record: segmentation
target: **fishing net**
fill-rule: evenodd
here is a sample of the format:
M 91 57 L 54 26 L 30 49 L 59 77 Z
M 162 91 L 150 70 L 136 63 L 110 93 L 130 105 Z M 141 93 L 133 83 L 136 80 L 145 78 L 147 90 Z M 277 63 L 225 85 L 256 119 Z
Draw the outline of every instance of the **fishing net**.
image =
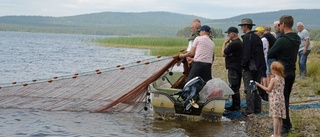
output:
M 152 58 L 127 64 L 115 66 L 94 71 L 59 77 L 55 77 L 48 79 L 33 80 L 21 82 L 15 82 L 7 84 L 0 84 L 0 108 L 16 108 L 37 109 L 49 111 L 86 111 L 95 112 L 116 111 L 129 112 L 140 111 L 145 104 L 148 85 L 159 77 L 172 66 L 178 62 L 177 57 L 152 57 Z

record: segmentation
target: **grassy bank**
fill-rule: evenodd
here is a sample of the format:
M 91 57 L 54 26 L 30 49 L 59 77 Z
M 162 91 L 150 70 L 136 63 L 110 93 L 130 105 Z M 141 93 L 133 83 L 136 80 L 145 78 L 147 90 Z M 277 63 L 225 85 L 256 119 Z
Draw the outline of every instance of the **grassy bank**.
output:
M 117 38 L 109 38 L 99 39 L 94 42 L 96 42 L 101 45 L 106 46 L 122 47 L 127 48 L 131 48 L 150 49 L 151 51 L 151 55 L 155 56 L 159 55 L 164 56 L 170 56 L 179 54 L 179 51 L 183 49 L 185 50 L 187 48 L 188 44 L 188 40 L 187 38 L 173 37 L 121 37 Z M 215 39 L 213 40 L 216 45 L 217 50 L 221 51 L 221 47 L 222 45 L 223 39 Z M 216 54 L 218 55 L 216 56 L 221 56 L 221 52 L 220 52 Z
M 187 38 L 170 38 L 144 37 L 131 37 L 127 38 L 108 38 L 95 41 L 101 45 L 110 46 L 132 48 L 137 48 L 150 49 L 153 56 L 158 55 L 166 56 L 177 55 L 181 49 L 186 49 L 188 43 Z M 303 79 L 296 79 L 292 91 L 290 101 L 293 104 L 298 105 L 303 103 L 307 103 L 315 99 L 319 104 L 319 98 L 316 97 L 320 94 L 320 68 L 319 70 L 320 62 L 320 42 L 313 42 L 313 48 L 316 50 L 312 50 L 308 58 L 307 67 L 308 77 Z M 294 137 L 307 136 L 320 136 L 319 130 L 320 126 L 319 122 L 320 120 L 320 109 L 314 108 L 304 108 L 306 109 L 294 110 L 290 110 L 291 120 L 293 125 L 293 129 L 289 135 L 283 135 L 286 136 Z M 272 134 L 269 129 L 272 124 L 271 118 L 267 116 L 255 116 L 252 118 L 242 118 L 233 121 L 240 126 L 242 126 L 241 122 L 246 121 L 247 133 L 251 136 L 268 136 Z M 213 39 L 215 45 L 215 60 L 213 64 L 212 71 L 214 77 L 218 77 L 226 81 L 227 81 L 227 72 L 225 68 L 225 64 L 224 59 L 221 55 L 221 50 L 223 39 Z M 240 90 L 242 100 L 245 100 L 245 96 L 243 90 L 244 88 L 242 83 Z M 268 112 L 268 104 L 263 105 L 263 112 Z M 299 74 L 297 65 L 297 75 Z
M 99 44 L 105 46 L 109 46 L 129 48 L 133 48 L 150 49 L 151 51 L 151 55 L 155 56 L 159 55 L 164 56 L 170 56 L 179 54 L 179 51 L 183 49 L 186 50 L 188 42 L 187 38 L 175 37 L 119 37 L 117 38 L 109 38 L 99 39 L 95 41 Z M 318 61 L 320 58 L 319 50 L 320 48 L 320 42 L 313 42 L 313 50 L 310 54 L 308 58 L 307 68 L 309 78 L 302 80 L 296 80 L 296 85 L 297 85 L 296 89 L 297 91 L 293 94 L 299 94 L 299 96 L 308 96 L 311 94 L 320 94 L 320 69 L 317 67 L 320 66 L 320 62 Z M 223 56 L 221 54 L 221 50 L 223 39 L 212 39 L 215 44 L 215 54 L 216 60 L 214 64 L 214 71 L 219 70 L 225 70 L 224 66 L 224 59 L 219 60 L 218 58 Z M 217 77 L 221 77 L 222 79 L 227 80 L 225 73 L 220 73 Z M 298 69 L 298 63 L 297 66 L 297 74 L 299 74 Z

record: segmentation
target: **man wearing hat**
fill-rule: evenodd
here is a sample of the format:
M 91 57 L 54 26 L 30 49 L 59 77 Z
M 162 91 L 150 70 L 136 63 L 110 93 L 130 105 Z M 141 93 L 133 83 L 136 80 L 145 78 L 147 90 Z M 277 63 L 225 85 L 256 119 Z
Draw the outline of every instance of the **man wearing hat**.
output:
M 234 95 L 232 95 L 232 103 L 231 107 L 227 107 L 226 110 L 233 111 L 239 111 L 240 109 L 240 94 L 239 90 L 241 85 L 242 71 L 241 67 L 242 49 L 242 41 L 239 39 L 238 34 L 239 33 L 237 28 L 235 27 L 229 27 L 229 29 L 224 33 L 227 33 L 228 38 L 226 38 L 223 44 L 222 50 L 222 54 L 225 59 L 226 68 L 228 71 L 228 79 L 230 87 L 234 92 Z M 228 46 L 225 45 L 229 44 L 228 45 Z
M 212 66 L 214 50 L 215 45 L 209 36 L 211 31 L 210 32 L 210 27 L 206 25 L 203 25 L 200 29 L 200 36 L 196 37 L 194 41 L 191 50 L 186 53 L 178 55 L 180 59 L 183 59 L 187 57 L 194 57 L 193 60 L 193 64 L 189 73 L 187 81 L 188 81 L 195 77 L 200 76 L 204 81 L 208 81 L 213 78 L 212 77 L 211 66 Z
M 247 106 L 245 111 L 243 114 L 246 116 L 255 113 L 255 114 L 260 113 L 261 113 L 261 99 L 259 95 L 259 93 L 263 93 L 258 91 L 263 89 L 259 88 L 258 86 L 258 90 L 253 90 L 251 85 L 250 87 L 250 80 L 253 80 L 260 83 L 261 81 L 261 74 L 262 70 L 266 68 L 265 62 L 262 42 L 259 36 L 254 33 L 256 31 L 251 31 L 252 27 L 256 25 L 254 24 L 253 24 L 252 20 L 248 18 L 244 18 L 239 25 L 244 34 L 242 37 L 243 42 L 242 55 L 241 63 L 243 79 L 244 83 L 244 90 L 246 94 L 246 100 Z

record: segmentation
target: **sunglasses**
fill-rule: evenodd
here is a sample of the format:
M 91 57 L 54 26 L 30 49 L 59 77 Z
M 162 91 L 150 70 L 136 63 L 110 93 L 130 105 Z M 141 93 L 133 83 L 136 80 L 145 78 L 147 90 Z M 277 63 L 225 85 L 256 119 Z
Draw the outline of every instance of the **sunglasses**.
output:
M 281 24 L 279 22 L 278 26 L 279 28 Z

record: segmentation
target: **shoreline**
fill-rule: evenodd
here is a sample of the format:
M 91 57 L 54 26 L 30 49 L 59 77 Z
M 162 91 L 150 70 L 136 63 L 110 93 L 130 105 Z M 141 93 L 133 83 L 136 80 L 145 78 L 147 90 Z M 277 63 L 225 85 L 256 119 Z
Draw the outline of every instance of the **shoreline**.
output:
M 293 87 L 290 99 L 290 105 L 301 105 L 302 103 L 306 103 L 315 102 L 319 104 L 320 98 L 320 72 L 318 68 L 320 64 L 318 60 L 320 56 L 317 52 L 312 52 L 308 57 L 308 71 L 309 77 L 302 79 L 296 79 Z M 297 110 L 290 110 L 290 116 L 293 127 L 290 133 L 282 136 L 320 136 L 320 133 L 318 129 L 320 129 L 320 123 L 317 121 L 320 121 L 320 108 L 304 108 Z M 251 117 L 245 117 L 232 120 L 233 121 L 240 126 L 243 125 L 243 120 L 246 124 L 246 131 L 249 136 L 269 136 L 272 134 L 269 127 L 272 127 L 272 119 L 268 116 L 262 116 L 258 115 Z M 225 64 L 224 59 L 221 54 L 221 48 L 223 39 L 212 39 L 215 44 L 215 60 L 212 66 L 212 73 L 213 77 L 218 77 L 227 82 L 227 71 L 225 68 Z M 182 44 L 176 47 L 176 51 L 166 52 L 165 56 L 166 55 L 172 55 L 172 53 L 178 54 L 177 50 L 178 51 L 183 48 L 186 48 L 187 44 L 186 40 L 180 39 Z M 245 99 L 243 83 L 243 80 L 240 88 L 241 100 Z M 268 112 L 268 107 L 267 103 L 262 106 L 262 112 Z M 320 46 L 320 42 L 315 41 L 312 46 L 316 48 Z M 139 44 L 134 46 L 123 44 L 127 47 L 132 48 L 136 48 Z M 111 43 L 103 43 L 103 45 L 112 45 L 116 43 Z M 296 65 L 296 76 L 298 73 L 298 62 Z M 157 45 L 152 46 L 152 48 L 159 48 Z M 314 100 L 310 100 L 313 95 L 316 99 Z M 122 41 L 119 38 L 116 42 Z M 160 48 L 167 48 L 161 46 Z M 161 39 L 164 40 L 169 40 L 167 39 Z

